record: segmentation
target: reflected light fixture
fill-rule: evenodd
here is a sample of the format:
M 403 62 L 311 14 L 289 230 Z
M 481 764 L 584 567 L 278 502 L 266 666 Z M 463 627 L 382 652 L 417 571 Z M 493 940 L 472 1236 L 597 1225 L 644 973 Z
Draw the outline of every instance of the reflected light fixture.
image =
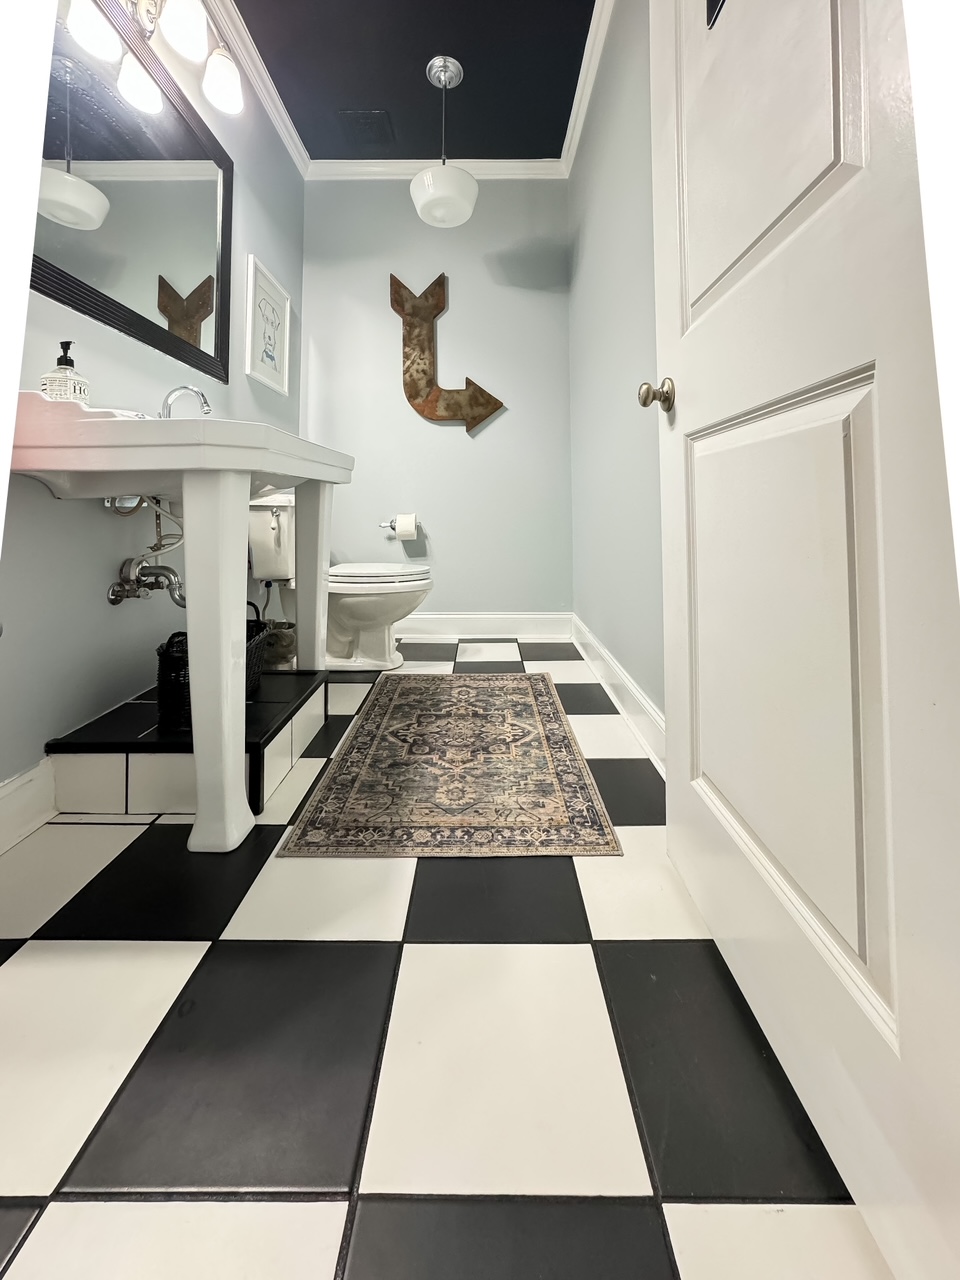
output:
M 244 109 L 243 91 L 238 69 L 227 49 L 222 44 L 211 52 L 207 62 L 201 86 L 204 95 L 209 103 L 220 111 L 229 115 L 239 115 Z
M 163 108 L 163 99 L 160 89 L 133 53 L 129 51 L 123 55 L 117 82 L 118 91 L 130 105 L 147 114 L 159 114 Z
M 45 164 L 41 169 L 38 205 L 38 213 L 46 219 L 75 230 L 93 231 L 101 226 L 110 208 L 109 199 L 98 188 L 72 173 L 71 91 L 75 83 L 84 88 L 90 81 L 86 71 L 71 59 L 59 55 L 54 58 L 51 69 L 51 77 L 64 83 L 66 91 L 65 116 L 64 169 Z
M 428 167 L 414 177 L 410 186 L 411 197 L 421 220 L 435 227 L 455 227 L 467 222 L 473 213 L 478 193 L 478 184 L 474 176 L 464 169 L 446 163 L 446 91 L 460 85 L 463 78 L 463 68 L 455 58 L 440 55 L 430 60 L 426 70 L 428 81 L 442 90 L 441 164 Z
M 200 0 L 165 0 L 158 19 L 158 25 L 166 42 L 185 59 L 198 64 L 206 61 L 209 50 L 208 27 L 206 13 Z
M 102 12 L 91 0 L 71 0 L 66 20 L 67 29 L 75 40 L 86 52 L 99 59 L 109 62 L 116 62 L 120 60 L 123 50 L 121 41 L 115 29 Z

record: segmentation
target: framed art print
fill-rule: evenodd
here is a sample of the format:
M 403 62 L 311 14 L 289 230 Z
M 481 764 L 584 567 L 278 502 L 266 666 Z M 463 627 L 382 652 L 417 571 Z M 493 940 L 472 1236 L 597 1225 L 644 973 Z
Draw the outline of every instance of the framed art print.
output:
M 289 378 L 290 322 L 290 296 L 252 253 L 248 258 L 246 328 L 246 374 L 264 383 L 283 395 L 288 395 Z

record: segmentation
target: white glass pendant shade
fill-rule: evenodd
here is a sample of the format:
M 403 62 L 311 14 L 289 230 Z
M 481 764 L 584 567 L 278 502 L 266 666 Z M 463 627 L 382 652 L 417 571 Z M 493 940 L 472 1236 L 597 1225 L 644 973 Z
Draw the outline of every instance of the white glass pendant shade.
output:
M 410 186 L 411 195 L 419 217 L 430 225 L 438 227 L 455 227 L 467 222 L 473 213 L 479 189 L 477 181 L 467 170 L 449 164 L 433 166 L 423 170 L 414 177 Z
M 244 103 L 242 87 L 239 72 L 232 58 L 223 47 L 213 50 L 208 59 L 201 86 L 205 97 L 216 108 L 225 114 L 238 115 L 243 111 Z
M 200 0 L 165 0 L 158 22 L 161 31 L 168 44 L 181 56 L 194 63 L 201 63 L 206 60 L 209 50 L 209 43 L 206 13 Z
M 99 59 L 109 62 L 116 62 L 121 58 L 123 50 L 121 41 L 115 29 L 104 15 L 91 0 L 71 0 L 66 21 L 67 29 L 75 40 L 86 52 Z
M 100 190 L 88 182 L 63 170 L 44 165 L 41 170 L 38 212 L 46 218 L 59 224 L 79 230 L 95 230 L 101 226 L 110 208 L 109 200 Z
M 130 105 L 147 114 L 159 114 L 163 107 L 163 98 L 159 88 L 142 65 L 131 52 L 127 52 L 122 60 L 117 82 L 119 92 Z

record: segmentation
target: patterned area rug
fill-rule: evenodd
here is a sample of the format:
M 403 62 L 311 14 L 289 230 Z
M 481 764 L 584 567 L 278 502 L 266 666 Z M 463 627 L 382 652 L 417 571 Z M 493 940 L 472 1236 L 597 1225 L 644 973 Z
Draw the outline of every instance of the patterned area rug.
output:
M 537 674 L 395 675 L 382 676 L 278 856 L 452 856 L 585 855 L 620 854 L 620 846 L 587 766 L 575 742 L 550 676 Z

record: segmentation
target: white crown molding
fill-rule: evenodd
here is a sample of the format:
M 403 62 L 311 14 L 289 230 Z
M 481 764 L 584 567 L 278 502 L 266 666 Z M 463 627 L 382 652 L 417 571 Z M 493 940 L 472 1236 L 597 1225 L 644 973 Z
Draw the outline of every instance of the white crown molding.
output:
M 219 178 L 220 170 L 213 161 L 200 160 L 186 161 L 162 161 L 74 161 L 72 167 L 73 174 L 90 181 L 181 181 L 214 180 Z M 66 166 L 64 161 L 44 161 L 44 166 L 65 170 Z
M 338 180 L 410 180 L 423 169 L 439 163 L 437 157 L 427 159 L 381 160 L 312 160 L 305 176 L 307 181 Z M 568 175 L 562 161 L 558 159 L 526 160 L 492 160 L 450 159 L 449 164 L 466 169 L 479 180 L 502 179 L 565 179 Z
M 288 113 L 253 40 L 244 22 L 232 0 L 204 0 L 205 7 L 213 25 L 248 79 L 302 176 L 306 175 L 311 160 Z
M 410 179 L 422 169 L 436 162 L 436 157 L 419 160 L 311 160 L 245 24 L 232 0 L 204 0 L 209 17 L 250 82 L 302 176 L 308 181 Z M 562 152 L 560 159 L 508 160 L 456 160 L 451 162 L 466 168 L 478 179 L 564 179 L 569 177 L 576 154 L 607 34 L 615 0 L 596 0 Z
M 565 176 L 569 177 L 573 166 L 597 75 L 613 11 L 615 0 L 595 0 L 595 6 L 586 42 L 576 91 L 561 156 Z

